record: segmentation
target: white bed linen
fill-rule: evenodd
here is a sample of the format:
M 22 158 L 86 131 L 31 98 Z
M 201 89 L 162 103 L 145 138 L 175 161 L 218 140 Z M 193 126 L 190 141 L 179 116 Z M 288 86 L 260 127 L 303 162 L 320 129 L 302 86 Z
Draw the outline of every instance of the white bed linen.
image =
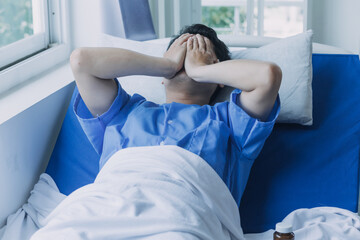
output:
M 240 225 L 240 219 L 237 206 L 225 184 L 211 167 L 199 156 L 179 147 L 169 146 L 127 148 L 119 151 L 112 156 L 104 166 L 98 175 L 94 183 L 83 187 L 70 195 L 49 215 L 47 224 L 33 236 L 31 240 L 66 239 L 158 239 L 186 240 L 195 239 L 244 239 Z
M 217 239 L 272 240 L 273 230 L 258 234 L 242 234 L 240 227 L 240 220 L 236 205 L 224 183 L 208 165 L 198 156 L 176 146 L 161 146 L 134 148 L 120 151 L 105 165 L 94 183 L 86 186 L 76 191 L 64 200 L 65 196 L 60 193 L 50 176 L 46 174 L 42 174 L 27 203 L 13 215 L 8 218 L 8 224 L 0 230 L 0 239 L 7 240 L 27 240 L 40 227 L 44 227 L 34 235 L 32 240 L 45 239 L 145 239 Z M 289 214 L 283 221 L 292 223 L 297 240 L 335 240 L 360 239 L 360 220 L 358 215 L 349 211 L 337 208 L 322 207 L 310 209 L 299 209 Z
M 44 225 L 45 219 L 54 208 L 66 197 L 64 194 L 60 193 L 54 181 L 49 175 L 44 173 L 40 177 L 38 183 L 34 187 L 28 200 L 17 212 L 11 215 L 7 218 L 7 222 L 5 226 L 0 229 L 0 240 L 28 240 L 38 229 Z
M 296 240 L 347 240 L 360 239 L 360 219 L 358 214 L 343 209 L 331 207 L 317 207 L 319 208 L 305 209 L 299 209 L 291 213 L 282 221 L 291 224 L 294 230 Z M 274 230 L 270 230 L 266 232 L 258 234 L 245 234 L 246 240 L 273 240 L 273 236 Z

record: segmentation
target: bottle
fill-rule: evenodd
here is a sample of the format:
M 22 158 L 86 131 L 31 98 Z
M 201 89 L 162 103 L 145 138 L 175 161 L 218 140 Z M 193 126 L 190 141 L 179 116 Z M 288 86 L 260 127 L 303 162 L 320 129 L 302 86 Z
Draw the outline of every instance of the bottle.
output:
M 295 238 L 295 236 L 293 232 L 292 231 L 292 226 L 289 224 L 283 223 L 281 222 L 276 224 L 276 228 L 273 237 L 274 240 L 294 240 Z

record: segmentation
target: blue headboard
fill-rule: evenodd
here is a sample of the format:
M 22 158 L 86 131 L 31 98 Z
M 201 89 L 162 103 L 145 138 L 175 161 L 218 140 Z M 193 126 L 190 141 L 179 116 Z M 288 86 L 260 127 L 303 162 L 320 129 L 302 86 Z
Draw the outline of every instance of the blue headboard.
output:
M 309 127 L 287 124 L 277 124 L 267 141 L 260 155 L 253 165 L 247 186 L 240 205 L 240 211 L 242 226 L 245 232 L 260 232 L 270 229 L 274 229 L 276 223 L 281 221 L 286 215 L 298 208 L 307 208 L 323 206 L 335 206 L 357 212 L 358 207 L 359 183 L 360 126 L 360 68 L 359 55 L 335 55 L 313 54 L 313 111 L 314 125 Z

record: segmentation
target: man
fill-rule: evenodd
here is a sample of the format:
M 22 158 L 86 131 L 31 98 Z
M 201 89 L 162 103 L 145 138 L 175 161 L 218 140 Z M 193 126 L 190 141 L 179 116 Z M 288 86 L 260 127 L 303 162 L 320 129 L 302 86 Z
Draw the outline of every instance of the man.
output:
M 71 66 L 80 93 L 75 100 L 74 109 L 84 130 L 95 149 L 100 154 L 100 169 L 114 153 L 121 149 L 129 147 L 165 145 L 176 145 L 200 156 L 213 168 L 226 184 L 238 206 L 253 162 L 271 131 L 279 110 L 278 92 L 282 76 L 280 68 L 273 63 L 247 60 L 229 60 L 229 52 L 225 44 L 218 39 L 215 31 L 201 24 L 196 24 L 185 28 L 171 42 L 167 51 L 162 58 L 149 56 L 123 49 L 107 48 L 81 48 L 74 51 L 71 56 Z M 114 78 L 130 75 L 163 76 L 166 93 L 166 104 L 159 105 L 145 100 L 142 96 L 136 94 L 129 96 Z M 230 102 L 217 103 L 213 106 L 209 105 L 211 96 L 224 85 L 236 88 L 231 95 Z M 91 113 L 92 116 L 86 114 L 85 105 Z

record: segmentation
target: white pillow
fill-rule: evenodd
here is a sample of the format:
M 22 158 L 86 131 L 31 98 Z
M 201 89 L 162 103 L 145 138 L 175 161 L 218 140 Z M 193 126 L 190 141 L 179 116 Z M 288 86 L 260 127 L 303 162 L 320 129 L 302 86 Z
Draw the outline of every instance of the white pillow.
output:
M 148 100 L 156 103 L 161 104 L 166 102 L 165 89 L 164 85 L 162 83 L 161 85 L 162 79 L 161 77 L 155 77 L 140 75 L 135 75 L 131 76 L 117 78 L 124 90 L 129 94 L 132 95 L 136 93 L 140 94 Z M 120 38 L 105 34 L 100 34 L 98 40 L 98 47 L 109 47 L 122 48 L 130 50 L 157 57 L 163 56 L 165 52 L 170 39 L 166 39 L 165 41 L 159 43 L 147 42 L 142 42 Z
M 243 58 L 273 62 L 277 64 L 281 67 L 283 74 L 282 84 L 279 92 L 281 103 L 281 110 L 277 122 L 298 123 L 304 125 L 312 125 L 312 90 L 311 86 L 312 80 L 312 30 L 292 37 L 286 38 L 256 49 L 248 49 L 237 51 L 232 51 L 232 58 Z M 165 102 L 165 90 L 163 85 L 161 84 L 162 78 L 158 77 L 140 76 L 130 76 L 118 78 L 122 86 L 129 94 L 138 93 L 146 98 L 146 99 L 160 104 Z M 123 48 L 149 55 L 160 57 L 165 52 L 170 39 L 161 39 L 144 42 L 140 42 L 111 36 L 105 34 L 101 34 L 98 43 L 98 47 L 116 47 Z M 228 100 L 231 92 L 234 88 L 224 87 L 215 100 L 216 102 Z
M 296 123 L 304 125 L 312 125 L 313 120 L 312 117 L 312 37 L 313 33 L 310 29 L 309 31 L 294 36 L 279 40 L 259 48 L 255 48 L 232 52 L 231 57 L 233 59 L 248 59 L 274 62 L 281 67 L 283 75 L 282 83 L 279 92 L 281 107 L 280 113 L 277 121 L 285 123 Z M 221 95 L 226 94 L 225 92 Z

